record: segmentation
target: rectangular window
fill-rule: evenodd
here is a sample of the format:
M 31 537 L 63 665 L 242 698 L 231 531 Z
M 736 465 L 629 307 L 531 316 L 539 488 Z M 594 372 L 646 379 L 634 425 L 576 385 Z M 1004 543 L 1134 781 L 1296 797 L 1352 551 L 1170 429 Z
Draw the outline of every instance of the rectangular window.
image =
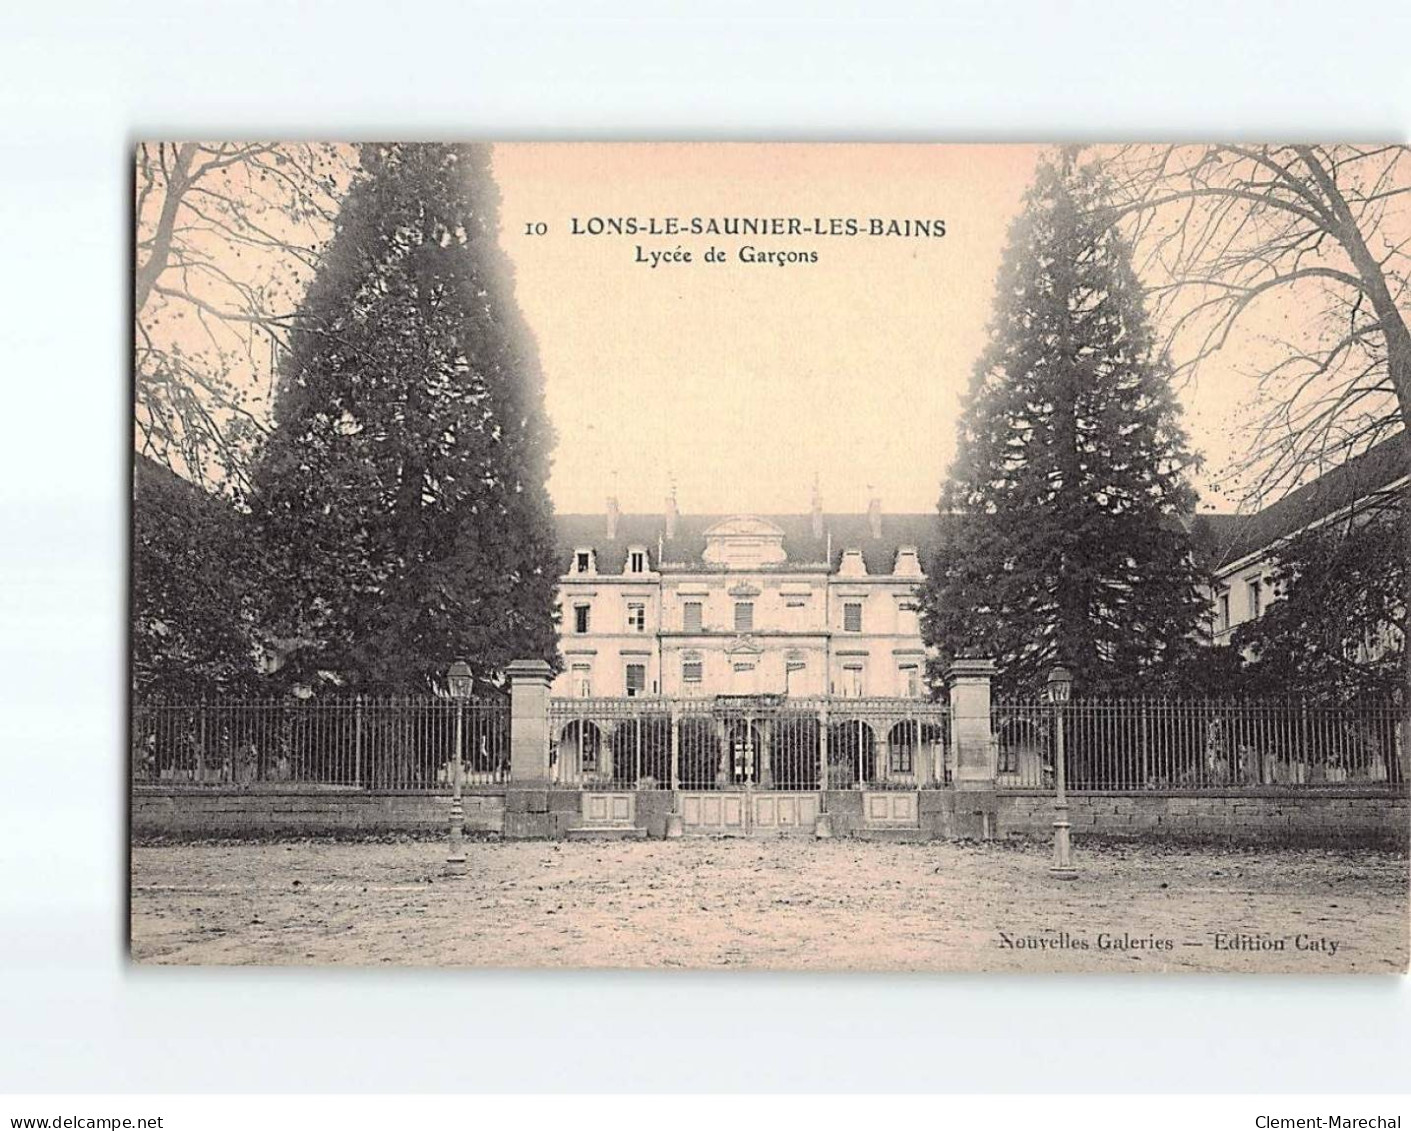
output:
M 898 606 L 898 633 L 906 635 L 916 635 L 919 631 L 919 613 L 917 604 L 913 602 L 901 602 Z
M 1251 620 L 1261 615 L 1262 590 L 1261 579 L 1255 578 L 1248 581 L 1249 608 Z
M 627 618 L 629 630 L 640 633 L 645 631 L 645 604 L 632 602 L 627 604 Z
M 685 632 L 702 632 L 702 604 L 696 600 L 683 604 L 683 626 Z
M 579 634 L 585 634 L 589 632 L 590 620 L 590 607 L 585 604 L 574 605 L 574 633 Z
M 891 774 L 908 775 L 914 773 L 914 762 L 913 751 L 909 739 L 899 742 L 895 741 L 891 744 L 889 752 L 889 770 Z
M 1228 591 L 1223 591 L 1218 594 L 1217 599 L 1216 631 L 1223 632 L 1230 628 L 1230 596 Z
M 842 687 L 841 694 L 846 697 L 861 697 L 863 693 L 863 669 L 861 664 L 850 664 L 844 666 L 842 673 Z
M 997 772 L 1003 774 L 1017 774 L 1019 770 L 1019 753 L 1016 748 L 1005 745 L 1001 745 L 998 752 L 997 767 Z
M 804 682 L 805 663 L 801 661 L 787 661 L 785 667 L 785 695 L 801 693 Z
M 642 573 L 645 569 L 645 555 L 644 551 L 638 550 L 632 550 L 629 556 L 629 569 L 631 573 Z
M 591 669 L 589 665 L 576 664 L 572 666 L 571 685 L 573 694 L 581 698 L 591 698 Z
M 703 678 L 703 661 L 699 658 L 688 658 L 683 660 L 682 667 L 682 680 L 686 683 L 700 683 Z
M 917 698 L 921 696 L 921 681 L 919 664 L 906 664 L 899 667 L 900 676 L 901 692 L 905 697 Z
M 752 602 L 736 602 L 734 608 L 734 627 L 736 632 L 747 632 L 753 629 L 753 612 L 754 606 Z
M 629 663 L 625 669 L 625 678 L 626 696 L 631 697 L 641 696 L 645 689 L 645 664 Z
M 862 602 L 846 602 L 843 607 L 843 627 L 845 632 L 858 633 L 862 632 Z
M 576 554 L 576 572 L 581 573 L 586 573 L 590 570 L 591 555 L 589 551 L 578 551 Z

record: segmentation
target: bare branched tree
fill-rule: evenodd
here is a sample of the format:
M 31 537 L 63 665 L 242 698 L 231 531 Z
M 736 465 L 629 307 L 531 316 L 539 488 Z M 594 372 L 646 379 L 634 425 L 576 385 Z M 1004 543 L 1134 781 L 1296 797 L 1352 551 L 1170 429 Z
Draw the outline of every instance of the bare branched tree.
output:
M 266 427 L 273 363 L 320 250 L 332 231 L 338 202 L 351 174 L 352 150 L 331 144 L 143 143 L 135 154 L 135 247 L 134 288 L 135 442 L 137 450 L 206 487 L 239 491 L 245 488 L 249 452 Z
M 1117 217 L 1129 226 L 1159 319 L 1169 330 L 1172 360 L 1181 370 L 1194 373 L 1238 338 L 1249 355 L 1269 358 L 1256 373 L 1262 407 L 1246 471 L 1256 492 L 1277 489 L 1329 462 L 1339 462 L 1411 422 L 1411 338 L 1406 319 L 1407 286 L 1411 276 L 1411 153 L 1406 146 L 1213 146 L 1123 147 L 1106 163 L 1116 193 Z
M 1230 145 L 1127 146 L 1103 157 L 1115 194 L 1116 216 L 1133 238 L 1158 317 L 1170 334 L 1168 349 L 1178 371 L 1195 373 L 1237 340 L 1241 357 L 1253 358 L 1259 405 L 1248 457 L 1239 469 L 1252 496 L 1278 491 L 1411 426 L 1411 334 L 1407 325 L 1408 282 L 1411 278 L 1411 151 L 1405 145 Z

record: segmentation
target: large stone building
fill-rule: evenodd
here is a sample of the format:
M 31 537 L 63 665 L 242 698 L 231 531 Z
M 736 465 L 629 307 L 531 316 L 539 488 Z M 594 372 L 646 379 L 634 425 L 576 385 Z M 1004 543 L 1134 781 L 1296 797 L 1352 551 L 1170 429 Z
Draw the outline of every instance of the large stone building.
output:
M 923 578 L 922 561 L 936 524 L 935 514 L 888 515 L 875 500 L 865 515 L 824 514 L 816 502 L 812 513 L 797 515 L 686 516 L 669 504 L 664 515 L 621 514 L 611 500 L 605 515 L 560 515 L 558 522 L 563 574 L 560 581 L 562 671 L 552 692 L 565 697 L 660 696 L 688 698 L 723 694 L 872 697 L 924 695 L 925 652 L 918 625 L 917 589 Z
M 918 624 L 918 588 L 940 535 L 936 513 L 886 514 L 875 499 L 865 514 L 824 514 L 816 499 L 811 514 L 687 516 L 669 503 L 662 515 L 621 514 L 611 499 L 605 514 L 559 515 L 561 649 L 565 667 L 552 688 L 555 696 L 700 698 L 722 695 L 923 697 L 926 654 Z M 1210 618 L 1215 642 L 1225 644 L 1236 626 L 1261 614 L 1278 595 L 1272 579 L 1275 550 L 1299 531 L 1344 517 L 1406 485 L 1406 438 L 1403 432 L 1268 505 L 1247 515 L 1201 514 L 1192 525 L 1196 548 L 1213 575 Z

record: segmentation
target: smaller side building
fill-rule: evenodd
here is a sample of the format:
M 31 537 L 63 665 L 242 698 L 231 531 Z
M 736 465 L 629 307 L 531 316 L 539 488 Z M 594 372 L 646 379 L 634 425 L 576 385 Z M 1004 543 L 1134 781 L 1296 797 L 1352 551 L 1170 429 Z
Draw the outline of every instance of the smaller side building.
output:
M 1227 645 L 1237 627 L 1260 616 L 1279 595 L 1273 577 L 1276 551 L 1299 533 L 1369 511 L 1368 502 L 1407 488 L 1408 444 L 1404 432 L 1388 438 L 1348 462 L 1335 467 L 1268 506 L 1246 515 L 1198 515 L 1194 532 L 1212 568 L 1213 582 L 1209 595 L 1213 642 Z

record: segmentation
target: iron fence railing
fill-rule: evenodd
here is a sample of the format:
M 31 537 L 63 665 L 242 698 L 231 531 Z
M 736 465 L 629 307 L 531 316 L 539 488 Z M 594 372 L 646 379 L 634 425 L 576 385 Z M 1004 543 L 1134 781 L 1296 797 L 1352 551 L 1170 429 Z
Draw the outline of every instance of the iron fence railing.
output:
M 1303 790 L 1370 789 L 1405 790 L 1407 769 L 1402 711 L 1382 703 L 1337 707 L 1278 702 L 1118 700 L 1069 702 L 1062 707 L 1066 787 L 1071 791 L 1149 791 L 1186 792 L 1260 788 Z M 1006 702 L 993 705 L 991 717 L 996 755 L 996 782 L 1000 789 L 1053 789 L 1058 711 L 1052 703 Z
M 442 791 L 450 788 L 458 730 L 466 785 L 496 784 L 508 779 L 510 716 L 508 700 L 355 697 L 335 699 L 186 702 L 140 702 L 134 705 L 131 734 L 131 764 L 134 784 L 244 785 L 269 784 L 372 789 Z
M 781 791 L 864 788 L 912 789 L 939 786 L 949 780 L 949 713 L 945 704 L 909 699 L 797 698 L 770 695 L 722 696 L 707 698 L 557 698 L 550 701 L 551 777 L 559 785 L 582 788 L 712 790 L 748 788 Z

